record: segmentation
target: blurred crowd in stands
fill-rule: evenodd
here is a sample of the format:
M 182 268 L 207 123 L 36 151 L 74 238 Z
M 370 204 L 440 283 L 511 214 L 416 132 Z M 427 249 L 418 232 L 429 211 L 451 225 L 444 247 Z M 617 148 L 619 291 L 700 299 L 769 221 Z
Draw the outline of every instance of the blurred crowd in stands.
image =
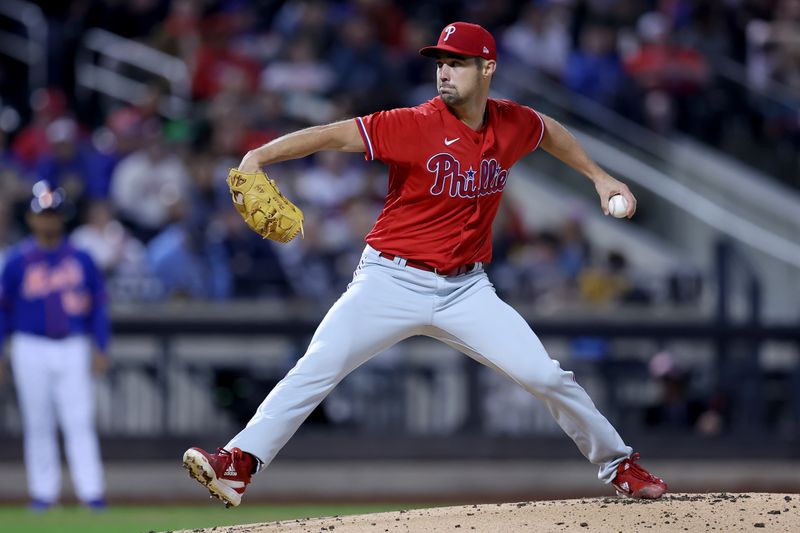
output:
M 447 21 L 468 20 L 486 25 L 499 40 L 501 68 L 516 68 L 522 77 L 535 71 L 662 133 L 680 131 L 713 142 L 724 133 L 719 117 L 731 115 L 727 93 L 711 90 L 711 71 L 725 58 L 743 63 L 755 83 L 777 82 L 800 90 L 800 0 L 660 1 L 600 0 L 475 1 L 301 0 L 250 2 L 243 0 L 74 0 L 38 3 L 48 18 L 47 87 L 27 92 L 21 67 L 5 61 L 0 72 L 0 253 L 25 234 L 22 222 L 32 183 L 42 179 L 65 189 L 74 206 L 69 229 L 75 243 L 88 249 L 106 272 L 115 301 L 155 301 L 168 298 L 214 299 L 294 296 L 316 301 L 333 299 L 346 286 L 363 245 L 363 238 L 382 207 L 386 168 L 351 155 L 327 153 L 270 168 L 282 189 L 306 211 L 306 238 L 281 247 L 262 240 L 245 226 L 230 205 L 224 177 L 246 151 L 292 130 L 396 106 L 415 105 L 435 95 L 434 66 L 416 51 L 434 40 Z M 628 271 L 626 257 L 615 251 L 592 251 L 577 215 L 555 228 L 525 228 L 517 206 L 507 201 L 496 226 L 493 277 L 499 290 L 534 301 L 551 297 L 600 304 L 618 301 L 648 303 L 655 296 Z M 165 111 L 174 89 L 163 79 L 148 78 L 131 67 L 127 74 L 146 83 L 135 102 L 126 104 L 76 89 L 76 52 L 87 29 L 99 27 L 182 58 L 190 74 L 190 111 L 182 116 Z M 761 130 L 770 140 L 798 134 L 798 121 L 776 108 Z

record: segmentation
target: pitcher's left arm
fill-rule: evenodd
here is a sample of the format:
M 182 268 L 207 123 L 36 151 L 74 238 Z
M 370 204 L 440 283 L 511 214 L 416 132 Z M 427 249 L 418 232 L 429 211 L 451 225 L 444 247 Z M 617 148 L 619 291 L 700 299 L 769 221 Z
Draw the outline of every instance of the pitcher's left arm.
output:
M 574 136 L 561 124 L 549 116 L 539 113 L 545 124 L 545 133 L 539 146 L 549 153 L 585 176 L 594 183 L 604 214 L 609 215 L 608 203 L 611 197 L 620 193 L 627 201 L 628 208 L 626 217 L 631 218 L 636 210 L 636 199 L 625 184 L 610 175 L 601 168 L 588 155 Z

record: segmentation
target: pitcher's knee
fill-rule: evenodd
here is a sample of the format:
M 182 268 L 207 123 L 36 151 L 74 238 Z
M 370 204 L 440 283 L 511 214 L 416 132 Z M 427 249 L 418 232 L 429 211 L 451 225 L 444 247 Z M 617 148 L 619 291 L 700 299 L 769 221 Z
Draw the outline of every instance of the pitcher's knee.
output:
M 336 354 L 327 354 L 313 353 L 309 352 L 303 357 L 298 362 L 292 370 L 287 374 L 287 378 L 291 378 L 299 382 L 309 383 L 313 385 L 317 385 L 333 386 L 346 376 L 350 372 L 343 363 L 347 359 L 344 356 L 340 357 Z
M 335 386 L 338 382 L 338 376 L 330 373 L 320 374 L 315 374 L 302 371 L 293 371 L 283 378 L 276 388 L 288 393 L 291 391 L 291 395 L 298 396 L 296 395 L 324 396 L 328 394 Z
M 571 374 L 558 368 L 552 368 L 545 371 L 530 373 L 525 377 L 524 384 L 526 388 L 532 392 L 536 392 L 546 394 L 551 391 L 560 390 L 571 378 Z

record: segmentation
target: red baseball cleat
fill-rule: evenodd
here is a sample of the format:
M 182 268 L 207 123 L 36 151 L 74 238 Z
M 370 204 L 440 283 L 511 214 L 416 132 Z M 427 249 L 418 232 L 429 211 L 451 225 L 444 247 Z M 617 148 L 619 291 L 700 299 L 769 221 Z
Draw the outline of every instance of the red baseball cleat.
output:
M 241 497 L 250 482 L 256 459 L 252 456 L 236 447 L 229 451 L 219 447 L 216 453 L 212 454 L 200 448 L 194 447 L 185 452 L 183 458 L 183 466 L 189 471 L 189 475 L 208 488 L 211 495 L 223 501 L 226 507 L 237 506 L 241 503 Z
M 612 483 L 617 490 L 618 494 L 629 497 L 639 499 L 656 499 L 662 496 L 668 489 L 667 484 L 661 479 L 654 476 L 636 463 L 640 457 L 638 452 L 632 455 L 619 464 L 616 475 Z

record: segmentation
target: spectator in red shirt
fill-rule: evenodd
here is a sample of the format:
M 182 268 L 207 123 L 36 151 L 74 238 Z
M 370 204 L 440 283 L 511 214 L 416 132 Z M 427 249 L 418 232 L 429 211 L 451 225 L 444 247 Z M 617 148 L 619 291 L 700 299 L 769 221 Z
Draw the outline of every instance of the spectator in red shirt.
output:
M 706 59 L 697 52 L 673 43 L 666 18 L 659 13 L 653 12 L 642 15 L 636 27 L 643 45 L 639 49 L 625 60 L 625 69 L 645 94 L 645 112 L 649 125 L 658 131 L 667 132 L 674 125 L 683 130 L 692 129 L 692 115 L 698 111 L 698 106 L 702 106 L 702 100 L 696 97 L 707 88 L 709 81 L 709 69 Z
M 12 145 L 12 152 L 25 169 L 32 169 L 39 158 L 49 150 L 50 146 L 46 131 L 49 124 L 66 113 L 67 102 L 66 97 L 61 89 L 55 88 L 35 90 L 31 95 L 30 101 L 33 112 L 33 119 L 17 136 Z
M 228 17 L 220 13 L 204 21 L 203 43 L 200 47 L 195 58 L 192 82 L 192 92 L 195 99 L 206 100 L 216 95 L 223 90 L 230 84 L 234 84 L 239 88 L 251 93 L 257 89 L 260 68 L 257 63 L 232 49 L 229 44 L 233 21 Z

